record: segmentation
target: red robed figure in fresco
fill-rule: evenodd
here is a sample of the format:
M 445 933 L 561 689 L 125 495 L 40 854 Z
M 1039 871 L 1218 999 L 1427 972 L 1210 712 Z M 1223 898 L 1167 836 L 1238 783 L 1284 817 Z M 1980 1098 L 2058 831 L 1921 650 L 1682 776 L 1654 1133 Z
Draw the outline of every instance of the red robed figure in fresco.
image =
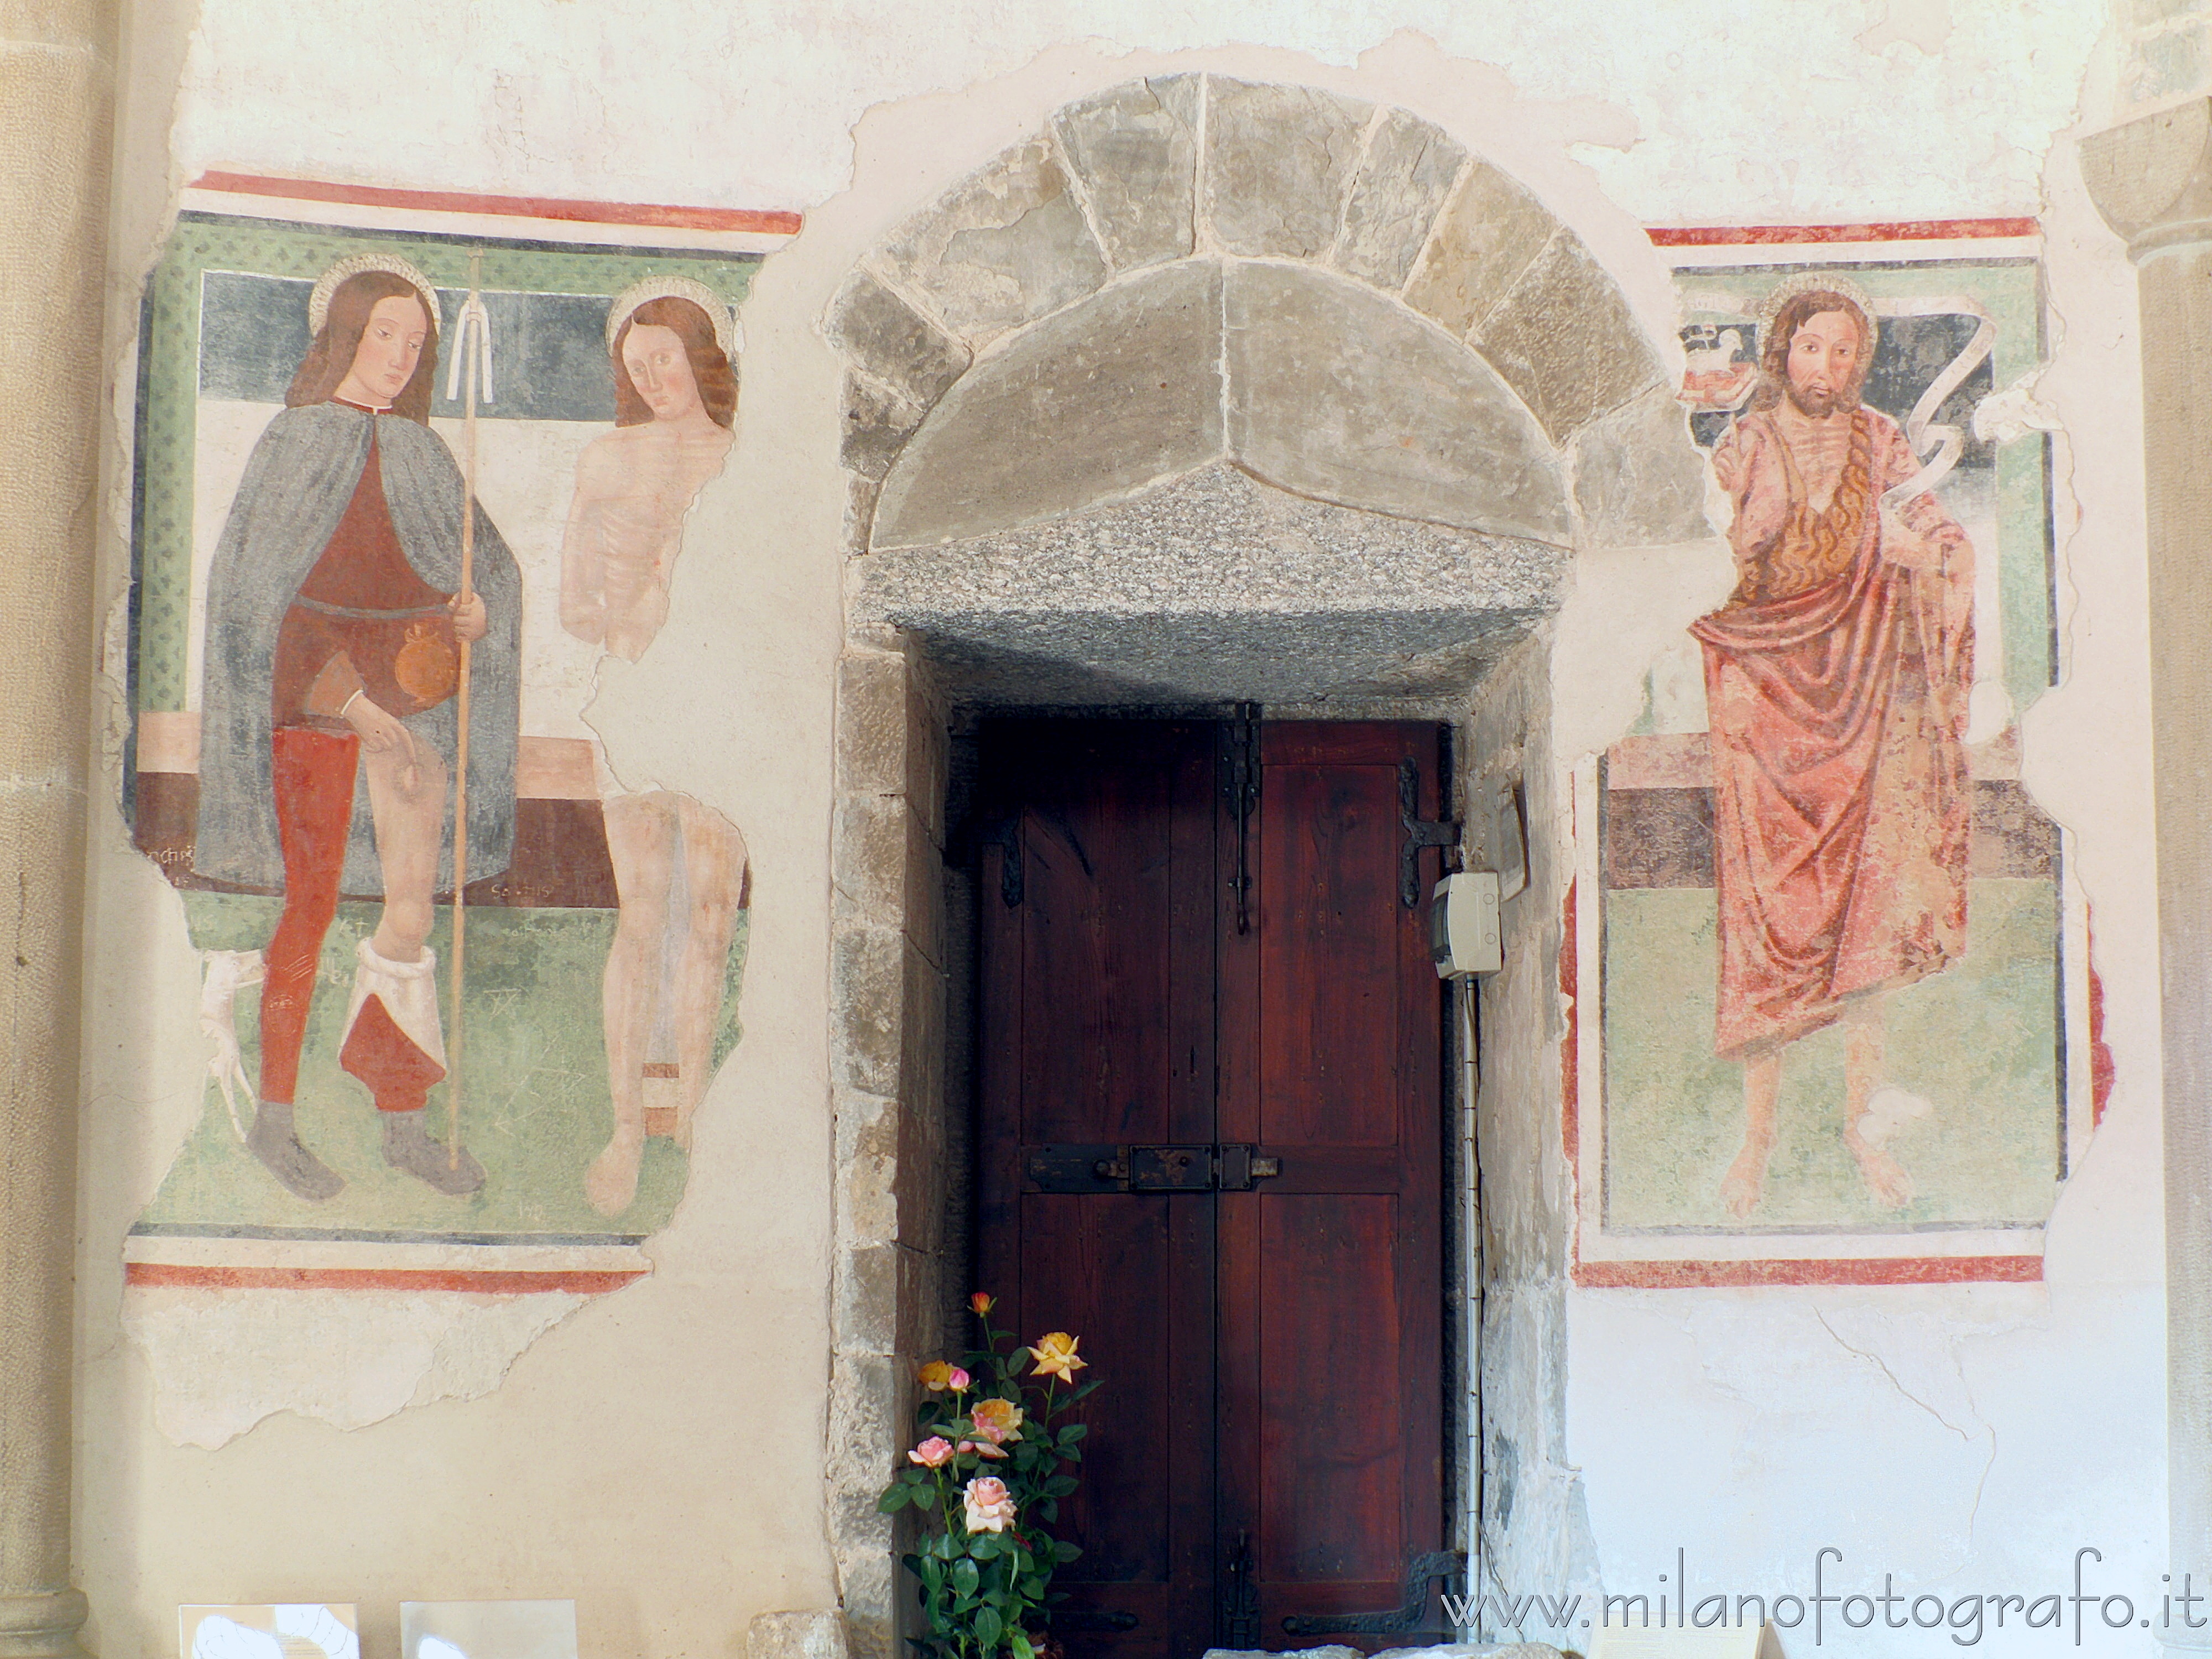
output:
M 1692 627 L 1704 650 L 1714 780 L 1715 866 L 1720 951 L 1716 1050 L 1746 1064 L 1747 1134 L 1722 1191 L 1733 1213 L 1747 1217 L 1761 1198 L 1785 1046 L 1840 1019 L 1847 1028 L 1844 1139 L 1878 1203 L 1900 1208 L 1912 1195 L 1911 1178 L 1861 1127 L 1882 1069 L 1882 1004 L 1887 992 L 1944 969 L 1964 952 L 1970 804 L 1963 741 L 1972 672 L 1972 552 L 1959 525 L 1924 491 L 1892 511 L 1883 495 L 1911 480 L 1921 465 L 1897 422 L 1858 401 L 1875 334 L 1869 305 L 1830 277 L 1784 296 L 1761 341 L 1766 404 L 1741 417 L 1715 451 L 1715 471 L 1736 507 L 1730 537 L 1741 580 L 1728 604 Z
M 504 869 L 513 844 L 519 699 L 520 569 L 428 422 L 436 360 L 436 295 L 423 275 L 398 257 L 363 252 L 331 267 L 309 299 L 313 341 L 277 414 L 253 449 L 209 571 L 196 870 L 226 884 L 283 893 L 283 911 L 268 945 L 261 1005 L 259 1102 L 246 1145 L 281 1185 L 309 1202 L 326 1202 L 346 1183 L 299 1139 L 295 1096 L 324 945 L 342 893 L 383 899 L 374 933 L 361 942 L 337 1060 L 368 1089 L 380 1117 L 385 1161 L 445 1194 L 465 1197 L 485 1179 L 474 1158 L 428 1137 L 427 1091 L 447 1076 L 431 933 L 434 893 Z M 453 870 L 451 769 L 457 758 L 459 643 L 472 645 L 468 869 Z M 465 599 L 458 592 L 462 514 L 474 513 L 475 579 Z

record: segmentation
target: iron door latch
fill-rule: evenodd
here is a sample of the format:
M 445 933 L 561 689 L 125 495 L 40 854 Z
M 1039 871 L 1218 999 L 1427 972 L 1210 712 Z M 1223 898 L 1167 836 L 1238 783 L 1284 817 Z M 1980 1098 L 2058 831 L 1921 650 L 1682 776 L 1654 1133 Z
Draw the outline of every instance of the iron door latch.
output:
M 1053 1145 L 1027 1149 L 1023 1164 L 1025 1179 L 1036 1190 L 1062 1193 L 1223 1191 L 1249 1191 L 1258 1181 L 1280 1176 L 1283 1168 L 1279 1158 L 1261 1155 L 1249 1144 L 1220 1145 Z

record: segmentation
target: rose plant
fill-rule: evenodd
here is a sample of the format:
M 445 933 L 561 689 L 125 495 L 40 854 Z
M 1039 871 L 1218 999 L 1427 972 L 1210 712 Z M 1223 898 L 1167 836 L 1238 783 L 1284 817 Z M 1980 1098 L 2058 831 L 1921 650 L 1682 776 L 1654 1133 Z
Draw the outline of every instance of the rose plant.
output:
M 917 1439 L 878 1503 L 887 1515 L 911 1506 L 922 1515 L 923 1537 L 903 1563 L 917 1579 L 929 1634 L 914 1639 L 927 1659 L 989 1659 L 1000 1653 L 1035 1659 L 1059 1594 L 1049 1589 L 1054 1571 L 1081 1553 L 1046 1529 L 1058 1520 L 1060 1500 L 1077 1490 L 1078 1478 L 1062 1466 L 1079 1462 L 1086 1425 L 1055 1420 L 1098 1385 L 1074 1378 L 1088 1363 L 1077 1356 L 1078 1337 L 1057 1331 L 1021 1347 L 990 1322 L 994 1298 L 978 1291 L 969 1303 L 982 1330 L 982 1346 L 956 1364 L 939 1359 L 921 1367 L 917 1378 L 926 1392 L 915 1414 Z

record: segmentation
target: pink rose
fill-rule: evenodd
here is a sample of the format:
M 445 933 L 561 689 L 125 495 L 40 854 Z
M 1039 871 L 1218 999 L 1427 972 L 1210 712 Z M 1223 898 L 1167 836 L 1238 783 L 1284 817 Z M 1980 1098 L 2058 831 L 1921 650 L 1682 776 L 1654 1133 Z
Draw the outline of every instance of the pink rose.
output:
M 988 1441 L 982 1442 L 963 1440 L 959 1443 L 958 1451 L 964 1453 L 973 1452 L 987 1459 L 1003 1460 L 1008 1456 L 1007 1453 L 999 1446 Z
M 931 1468 L 941 1468 L 955 1455 L 953 1445 L 942 1436 L 933 1436 L 908 1452 L 909 1461 L 915 1464 Z
M 951 1368 L 947 1386 L 953 1393 L 964 1392 L 971 1386 L 972 1379 L 969 1374 L 963 1369 L 956 1366 Z
M 1004 1532 L 1018 1516 L 1015 1503 L 1004 1482 L 996 1477 L 978 1475 L 965 1486 L 963 1495 L 965 1521 L 969 1532 Z

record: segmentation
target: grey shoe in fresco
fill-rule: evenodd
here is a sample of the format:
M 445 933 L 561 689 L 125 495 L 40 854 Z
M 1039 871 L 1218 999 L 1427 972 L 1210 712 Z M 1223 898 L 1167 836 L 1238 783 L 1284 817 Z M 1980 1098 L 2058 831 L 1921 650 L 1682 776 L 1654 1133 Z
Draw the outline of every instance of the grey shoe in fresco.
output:
M 247 1147 L 277 1181 L 297 1197 L 313 1202 L 325 1201 L 344 1188 L 344 1180 L 305 1148 L 297 1137 L 294 1106 L 288 1103 L 260 1102 L 246 1141 Z
M 427 1109 L 382 1113 L 385 1159 L 387 1164 L 417 1177 L 436 1191 L 453 1197 L 472 1194 L 483 1186 L 485 1177 L 482 1166 L 464 1149 L 455 1162 L 447 1148 L 428 1137 L 425 1122 Z

